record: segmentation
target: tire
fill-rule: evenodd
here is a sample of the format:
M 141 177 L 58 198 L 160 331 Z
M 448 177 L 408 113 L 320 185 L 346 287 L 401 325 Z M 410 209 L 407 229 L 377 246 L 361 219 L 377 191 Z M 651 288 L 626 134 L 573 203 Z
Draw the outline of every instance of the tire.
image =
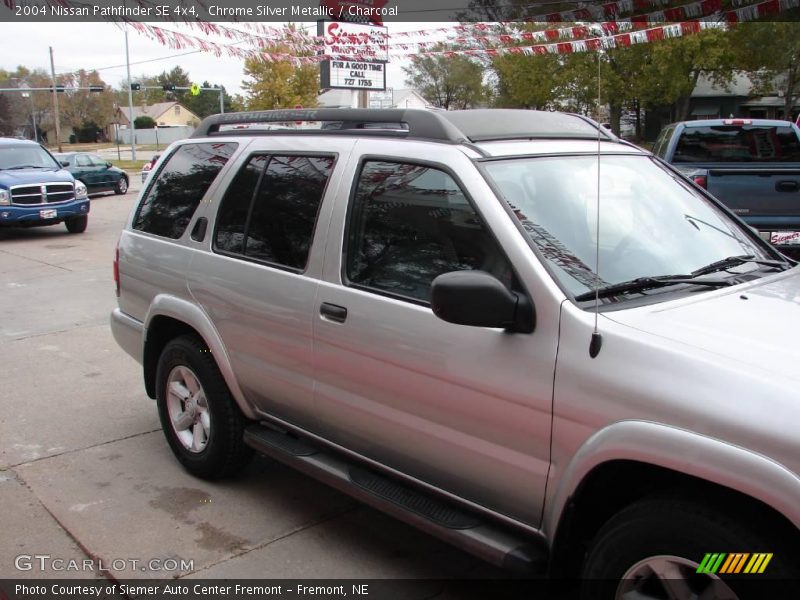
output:
M 82 233 L 86 230 L 88 223 L 88 215 L 82 215 L 84 216 L 72 217 L 64 221 L 66 227 L 69 233 L 73 234 Z
M 117 182 L 114 190 L 115 194 L 119 195 L 123 195 L 127 193 L 129 187 L 129 183 L 127 177 L 121 177 Z
M 739 519 L 689 500 L 674 498 L 653 498 L 634 503 L 613 516 L 600 530 L 592 543 L 583 567 L 581 599 L 588 600 L 637 598 L 642 600 L 693 597 L 746 600 L 779 597 L 792 578 L 797 577 L 795 549 L 777 544 L 758 515 L 743 516 Z M 707 553 L 727 553 L 774 553 L 763 574 L 719 574 L 696 573 Z
M 202 479 L 217 479 L 233 475 L 246 465 L 252 456 L 252 450 L 244 444 L 243 433 L 248 422 L 240 412 L 207 346 L 195 336 L 180 336 L 167 343 L 162 352 L 157 367 L 156 380 L 157 404 L 163 431 L 175 456 L 187 471 Z

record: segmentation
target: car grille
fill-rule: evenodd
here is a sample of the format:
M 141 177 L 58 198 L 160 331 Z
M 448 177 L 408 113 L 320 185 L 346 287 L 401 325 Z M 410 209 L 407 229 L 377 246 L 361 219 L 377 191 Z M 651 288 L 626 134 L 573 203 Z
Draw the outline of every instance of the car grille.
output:
M 55 203 L 69 200 L 74 197 L 74 186 L 70 183 L 45 183 L 47 184 L 26 185 L 16 186 L 11 188 L 11 200 L 13 204 L 20 204 L 27 205 Z

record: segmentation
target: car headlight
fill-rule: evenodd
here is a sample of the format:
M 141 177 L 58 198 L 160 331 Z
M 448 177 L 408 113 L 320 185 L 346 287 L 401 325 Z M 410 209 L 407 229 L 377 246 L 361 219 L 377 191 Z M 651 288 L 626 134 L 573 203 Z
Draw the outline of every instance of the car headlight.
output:
M 81 181 L 76 181 L 75 186 L 75 197 L 77 200 L 84 199 L 88 199 L 88 192 L 86 187 Z
M 10 204 L 10 194 L 8 190 L 0 189 L 0 205 L 6 205 Z

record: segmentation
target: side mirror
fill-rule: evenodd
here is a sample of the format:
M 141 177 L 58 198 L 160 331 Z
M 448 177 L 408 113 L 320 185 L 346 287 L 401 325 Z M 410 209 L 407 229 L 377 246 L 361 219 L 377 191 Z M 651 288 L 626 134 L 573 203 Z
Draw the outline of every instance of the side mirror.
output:
M 108 161 L 105 163 L 107 168 L 109 168 L 113 166 L 111 162 Z
M 481 327 L 502 328 L 512 332 L 529 333 L 534 330 L 535 316 L 533 305 L 526 296 L 510 291 L 498 280 L 487 272 L 470 270 L 445 273 L 435 278 L 432 284 L 431 301 L 434 314 L 440 319 L 456 324 Z
M 66 167 L 68 167 L 70 165 L 69 161 L 59 161 L 61 166 Z

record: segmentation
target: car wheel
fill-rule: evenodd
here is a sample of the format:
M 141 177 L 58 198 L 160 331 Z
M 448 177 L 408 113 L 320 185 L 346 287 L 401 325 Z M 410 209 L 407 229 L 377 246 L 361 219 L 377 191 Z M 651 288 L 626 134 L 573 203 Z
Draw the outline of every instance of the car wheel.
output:
M 214 479 L 232 475 L 246 465 L 252 455 L 251 449 L 244 444 L 243 435 L 247 422 L 235 402 L 207 346 L 194 336 L 181 336 L 170 341 L 162 351 L 157 368 L 157 403 L 163 431 L 173 452 L 181 464 L 193 475 L 207 479 Z
M 69 218 L 64 221 L 66 227 L 69 233 L 73 234 L 82 233 L 86 230 L 88 223 L 88 216 L 84 215 L 85 216 L 81 216 Z
M 125 177 L 121 177 L 118 181 L 116 185 L 114 190 L 117 195 L 123 195 L 127 193 L 128 189 L 128 179 Z
M 582 573 L 582 600 L 616 599 L 661 600 L 680 600 L 692 598 L 712 598 L 716 600 L 746 600 L 764 597 L 766 579 L 786 582 L 795 576 L 791 551 L 782 551 L 754 517 L 738 519 L 689 500 L 661 498 L 640 501 L 620 511 L 601 528 L 590 547 Z M 743 574 L 757 553 L 772 553 L 763 574 Z M 748 557 L 736 559 L 742 563 L 740 574 L 721 574 L 726 568 L 725 560 L 735 560 L 734 553 L 749 553 Z M 705 555 L 726 553 L 715 569 Z M 746 525 L 758 525 L 758 530 L 751 529 Z

